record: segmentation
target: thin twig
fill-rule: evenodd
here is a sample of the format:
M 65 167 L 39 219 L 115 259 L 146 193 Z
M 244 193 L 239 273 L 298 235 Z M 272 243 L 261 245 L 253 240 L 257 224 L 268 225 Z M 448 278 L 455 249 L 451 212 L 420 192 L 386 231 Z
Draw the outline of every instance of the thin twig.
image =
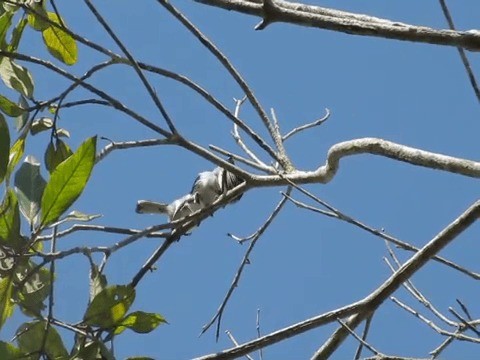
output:
M 326 113 L 322 118 L 318 119 L 313 122 L 297 127 L 291 130 L 291 131 L 286 134 L 282 136 L 282 140 L 284 141 L 288 139 L 288 138 L 301 131 L 314 127 L 322 125 L 329 118 L 330 114 L 330 110 L 327 108 L 325 109 Z
M 374 311 L 395 291 L 408 279 L 428 262 L 435 255 L 473 224 L 477 221 L 480 215 L 480 200 L 473 204 L 457 218 L 454 220 L 408 260 L 381 286 L 369 295 L 365 301 L 369 302 L 368 312 L 364 311 L 357 312 L 348 319 L 347 324 L 351 329 L 356 328 L 370 313 Z M 312 358 L 312 360 L 324 359 L 330 357 L 348 336 L 348 332 L 341 326 L 335 332 L 317 351 Z
M 245 164 L 251 167 L 271 174 L 275 173 L 274 167 L 264 166 L 258 163 L 245 158 L 238 155 L 229 151 L 223 149 L 217 146 L 213 145 L 209 145 L 210 149 L 223 155 L 231 158 L 237 161 Z
M 454 337 L 455 339 L 463 341 L 467 341 L 475 343 L 480 343 L 480 338 L 475 338 L 461 334 L 457 333 L 453 333 L 445 330 L 436 325 L 433 321 L 427 318 L 399 300 L 395 297 L 391 297 L 391 300 L 400 307 L 416 317 L 421 320 L 431 328 L 435 331 L 441 335 Z
M 241 88 L 246 95 L 253 107 L 257 112 L 260 118 L 268 130 L 278 149 L 280 149 L 283 145 L 275 138 L 272 126 L 265 111 L 249 86 L 226 56 L 191 22 L 167 0 L 158 0 L 156 1 L 166 9 L 208 49 L 220 62 L 231 75 Z M 286 166 L 284 159 L 279 158 L 278 154 L 271 154 L 279 163 Z
M 287 154 L 286 150 L 284 146 L 284 140 L 281 134 L 280 126 L 274 108 L 271 108 L 271 115 L 272 119 L 271 124 L 271 129 L 268 129 L 271 133 L 275 143 L 278 151 L 279 163 L 284 171 L 288 172 L 292 172 L 294 169 L 293 163 L 292 163 Z
M 457 319 L 461 321 L 461 322 L 464 326 L 472 331 L 478 336 L 480 337 L 480 331 L 479 331 L 471 324 L 470 324 L 468 320 L 464 318 L 459 314 L 451 307 L 448 308 L 448 309 Z
M 84 0 L 85 3 L 90 10 L 109 35 L 119 47 L 128 59 L 136 72 L 148 93 L 164 118 L 172 134 L 176 134 L 177 131 L 171 119 L 162 103 L 154 90 L 139 67 L 137 62 L 130 52 L 111 28 L 90 0 Z
M 365 323 L 362 335 L 362 339 L 365 341 L 368 335 L 368 334 L 373 316 L 373 312 L 368 318 L 367 316 Z M 356 360 L 360 359 L 363 347 L 363 343 L 361 342 L 360 342 L 357 348 L 356 352 L 354 356 L 354 360 Z
M 419 249 L 388 234 L 384 231 L 373 228 L 359 221 L 335 208 L 323 200 L 312 194 L 312 193 L 296 184 L 292 181 L 287 179 L 287 183 L 292 186 L 311 199 L 325 207 L 336 215 L 332 217 L 358 227 L 376 236 L 392 243 L 402 249 L 414 252 L 420 251 Z M 480 280 L 480 274 L 470 271 L 447 259 L 435 255 L 432 259 L 463 273 L 476 280 Z M 306 209 L 329 216 L 329 213 L 323 210 L 312 207 L 297 201 L 300 204 Z
M 257 338 L 259 338 L 261 337 L 260 324 L 260 308 L 258 308 L 257 311 L 256 322 Z M 262 360 L 263 360 L 263 349 L 259 349 L 259 359 Z
M 361 337 L 356 334 L 353 330 L 349 328 L 347 324 L 340 319 L 337 319 L 338 322 L 363 346 L 370 350 L 372 353 L 378 356 L 383 356 L 383 354 L 382 354 L 371 345 L 367 342 Z
M 57 238 L 60 238 L 77 231 L 94 231 L 110 233 L 129 235 L 133 235 L 145 232 L 143 230 L 131 229 L 107 226 L 86 224 L 75 224 L 67 229 L 57 233 Z M 152 233 L 148 233 L 145 237 L 154 237 L 163 238 L 167 236 L 167 234 L 163 232 L 158 233 L 154 232 Z M 51 240 L 54 235 L 45 235 L 41 236 L 38 236 L 37 239 L 39 241 Z
M 111 152 L 115 150 L 122 149 L 134 148 L 139 147 L 144 147 L 164 145 L 170 145 L 175 142 L 168 138 L 166 139 L 153 139 L 133 141 L 117 142 L 112 141 L 99 152 L 96 157 L 95 161 L 97 163 L 102 160 Z
M 449 319 L 439 311 L 436 308 L 415 286 L 411 280 L 407 280 L 403 285 L 408 292 L 431 312 L 439 319 L 448 325 L 454 327 L 459 325 L 453 321 Z M 395 254 L 389 243 L 385 240 L 385 244 L 388 250 L 390 256 L 395 262 L 398 268 L 402 266 Z M 394 273 L 396 270 L 389 262 L 386 258 L 385 260 L 387 264 Z
M 27 55 L 0 50 L 0 56 L 5 56 L 22 60 L 40 65 L 51 70 L 75 83 L 77 83 L 81 86 L 107 101 L 116 109 L 128 115 L 143 125 L 158 133 L 159 134 L 168 138 L 171 134 L 166 130 L 151 122 L 142 116 L 128 108 L 119 101 L 101 90 L 64 70 L 47 61 Z
M 229 330 L 225 330 L 225 332 L 235 346 L 238 346 L 239 344 L 233 336 Z M 254 360 L 250 355 L 246 354 L 245 357 L 250 360 Z
M 275 208 L 267 219 L 262 225 L 255 233 L 243 258 L 231 284 L 223 300 L 212 319 L 205 325 L 204 325 L 200 334 L 201 335 L 204 333 L 217 321 L 216 332 L 216 338 L 218 341 L 220 329 L 222 316 L 226 306 L 235 288 L 237 287 L 243 271 L 246 264 L 249 263 L 249 256 L 258 240 L 275 218 L 281 210 L 286 202 L 286 198 L 284 196 L 279 202 Z M 287 193 L 290 193 L 291 187 L 287 188 Z
M 464 303 L 461 300 L 457 299 L 456 300 L 457 304 L 458 303 L 462 310 L 466 315 L 471 322 L 473 320 L 468 309 Z
M 49 278 L 50 284 L 49 293 L 48 308 L 48 312 L 47 319 L 45 323 L 45 330 L 43 334 L 42 344 L 39 351 L 40 354 L 43 354 L 44 352 L 53 316 L 54 296 L 54 289 L 55 267 L 55 262 L 53 259 L 50 264 L 50 280 Z M 53 253 L 56 251 L 57 231 L 56 225 L 53 230 L 53 236 L 51 240 L 51 247 L 50 251 Z
M 474 74 L 472 68 L 465 51 L 462 47 L 458 46 L 457 45 L 457 49 L 462 62 L 467 73 L 468 78 L 476 96 L 478 101 L 480 102 L 480 91 Z M 456 31 L 455 26 L 451 15 L 448 8 L 445 0 L 439 0 L 443 13 L 446 19 L 450 29 Z
M 81 105 L 91 105 L 91 104 L 107 106 L 111 106 L 111 105 L 108 101 L 96 99 L 85 99 L 83 100 L 72 101 L 70 102 L 64 103 L 59 107 L 64 108 L 69 108 Z

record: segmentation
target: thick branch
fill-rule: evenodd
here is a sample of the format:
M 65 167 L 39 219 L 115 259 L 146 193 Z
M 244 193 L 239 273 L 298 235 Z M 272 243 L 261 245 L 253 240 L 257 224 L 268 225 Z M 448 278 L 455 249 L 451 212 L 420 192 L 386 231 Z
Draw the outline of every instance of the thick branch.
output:
M 408 279 L 434 256 L 476 221 L 480 215 L 480 199 L 470 207 L 436 236 L 417 253 L 406 262 L 380 287 L 365 299 L 368 303 L 370 312 L 374 310 Z M 343 342 L 349 334 L 344 327 L 339 327 L 334 334 L 313 356 L 311 360 L 325 359 L 332 355 Z M 364 312 L 359 312 L 348 319 L 347 324 L 351 329 L 355 329 L 358 325 L 370 315 L 370 313 Z
M 332 180 L 338 170 L 340 159 L 349 156 L 363 154 L 368 154 L 377 155 L 408 163 L 414 165 L 458 174 L 475 178 L 480 178 L 480 162 L 463 159 L 426 151 L 402 145 L 389 141 L 376 138 L 362 138 L 343 142 L 333 145 L 328 152 L 326 164 L 320 167 L 315 171 L 298 171 L 293 173 L 280 176 L 276 175 L 253 175 L 250 181 L 252 186 L 272 186 L 272 184 L 287 185 L 293 182 L 297 184 L 314 183 L 327 183 Z
M 441 30 L 401 23 L 379 18 L 321 7 L 289 2 L 281 0 L 269 1 L 268 9 L 264 9 L 263 0 L 194 0 L 197 2 L 221 8 L 258 16 L 269 22 L 282 22 L 358 35 L 379 37 L 400 40 L 458 47 L 476 51 L 480 51 L 480 31 L 473 30 L 464 32 L 449 30 Z
M 405 263 L 376 290 L 362 300 L 349 305 L 309 319 L 243 344 L 237 347 L 213 354 L 205 355 L 196 360 L 215 360 L 236 358 L 302 333 L 325 324 L 329 323 L 353 314 L 347 322 L 347 326 L 353 329 L 363 320 L 364 320 L 397 289 L 436 254 L 476 221 L 480 215 L 480 201 L 477 201 L 462 214 L 444 229 Z M 314 359 L 327 359 L 349 334 L 342 326 L 327 343 L 314 355 Z

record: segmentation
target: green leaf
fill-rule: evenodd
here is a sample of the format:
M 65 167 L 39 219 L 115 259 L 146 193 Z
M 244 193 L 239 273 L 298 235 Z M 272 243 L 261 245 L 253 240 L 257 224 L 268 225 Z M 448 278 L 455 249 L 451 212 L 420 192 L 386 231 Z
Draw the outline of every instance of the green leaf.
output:
M 43 31 L 47 29 L 47 28 L 51 26 L 49 23 L 42 19 L 43 18 L 41 17 L 48 18 L 48 15 L 46 11 L 42 6 L 39 6 L 35 8 L 36 13 L 31 12 L 30 14 L 29 12 L 27 19 L 28 19 L 28 23 L 34 30 L 39 31 Z
M 17 348 L 11 344 L 6 342 L 0 341 L 0 359 L 7 360 L 18 360 L 22 358 L 23 357 L 24 359 L 22 352 Z
M 17 91 L 24 96 L 28 98 L 32 97 L 34 86 L 32 77 L 29 71 L 24 67 L 15 63 L 13 60 L 7 57 L 2 57 L 0 64 L 0 76 L 7 87 L 8 87 Z M 13 116 L 19 116 L 20 114 L 16 115 L 10 115 Z
M 15 264 L 14 250 L 10 248 L 6 247 L 0 247 L 0 279 L 10 276 L 12 270 Z
M 68 33 L 63 30 L 51 25 L 42 32 L 44 42 L 48 50 L 54 57 L 68 65 L 74 65 L 77 61 L 77 46 L 75 40 Z M 53 22 L 61 26 L 66 23 L 63 20 L 61 21 L 56 14 L 52 12 L 48 12 L 48 18 Z
M 133 302 L 135 298 L 135 289 L 130 286 L 125 286 L 116 285 L 112 286 L 109 286 L 97 294 L 87 309 L 84 320 L 88 325 L 102 327 L 100 328 L 108 329 L 118 325 L 125 315 Z
M 10 136 L 8 126 L 3 115 L 0 113 L 0 183 L 2 183 L 7 173 L 8 167 L 10 148 Z
M 76 210 L 73 210 L 63 218 L 50 226 L 57 226 L 64 223 L 68 221 L 75 221 L 88 222 L 100 217 L 102 217 L 102 214 L 86 214 Z
M 7 193 L 0 207 L 0 244 L 3 245 L 14 248 L 18 245 L 18 242 L 20 238 L 20 221 L 18 203 L 16 195 L 12 189 L 8 189 Z
M 14 29 L 12 34 L 12 38 L 9 46 L 8 47 L 8 51 L 12 52 L 16 52 L 18 48 L 19 43 L 25 27 L 27 23 L 27 19 L 26 18 L 22 18 Z
M 149 333 L 161 324 L 163 323 L 167 323 L 165 319 L 159 314 L 153 313 L 149 313 L 138 311 L 130 314 L 123 319 L 120 324 L 115 330 L 115 334 L 119 334 L 121 332 L 126 328 L 128 328 L 138 333 Z
M 37 317 L 41 315 L 41 311 L 45 309 L 46 307 L 43 302 L 49 295 L 51 287 L 51 274 L 49 270 L 45 268 L 41 268 L 31 275 L 31 273 L 37 266 L 37 264 L 29 260 L 25 265 L 17 266 L 15 269 L 15 285 L 23 284 L 21 290 L 16 292 L 15 299 L 23 313 L 31 317 Z M 28 279 L 23 283 L 27 275 Z
M 11 297 L 12 299 L 13 285 L 12 276 L 8 276 L 0 279 L 0 328 L 3 326 L 7 318 L 11 316 L 13 312 L 15 304 L 12 302 Z
M 66 360 L 69 358 L 68 353 L 64 346 L 61 338 L 56 329 L 51 324 L 48 328 L 48 332 L 45 334 L 46 325 L 45 321 L 36 321 L 22 324 L 17 331 L 17 340 L 21 351 L 25 353 L 38 353 L 42 348 L 49 359 L 62 360 Z
M 35 225 L 40 208 L 40 203 L 46 184 L 45 180 L 40 173 L 40 162 L 32 156 L 27 156 L 22 165 L 17 172 L 15 176 L 14 184 L 20 207 L 20 210 L 24 217 L 29 221 L 30 225 Z
M 50 130 L 53 126 L 53 120 L 47 117 L 42 117 L 33 121 L 30 127 L 30 131 L 32 135 L 35 135 L 43 131 Z
M 4 12 L 0 17 L 0 49 L 5 49 L 6 47 L 6 35 L 11 25 L 13 14 L 14 13 L 8 12 Z
M 19 138 L 14 144 L 10 150 L 9 162 L 7 172 L 7 177 L 9 177 L 18 163 L 22 157 L 24 153 L 25 141 L 25 136 L 27 135 L 24 135 Z
M 57 137 L 63 137 L 70 138 L 70 132 L 67 130 L 63 128 L 58 128 L 57 130 L 56 128 L 56 133 Z
M 15 126 L 17 130 L 19 130 L 23 128 L 26 123 L 28 119 L 29 113 L 28 111 L 23 111 L 20 115 L 16 117 L 15 122 Z M 20 95 L 20 97 L 18 103 L 21 108 L 26 109 L 30 106 L 29 105 L 27 101 L 23 95 Z
M 100 273 L 97 265 L 93 264 L 91 267 L 90 274 L 90 302 L 92 302 L 95 297 L 107 287 L 107 280 L 105 275 Z
M 12 101 L 2 95 L 0 95 L 0 110 L 10 117 L 15 117 L 19 116 L 26 111 Z
M 3 7 L 7 12 L 11 12 L 12 14 L 18 10 L 19 6 L 20 5 L 13 4 L 13 2 L 9 2 L 11 3 L 3 3 Z M 2 3 L 1 1 L 0 4 Z
M 69 146 L 66 143 L 59 139 L 56 139 L 55 146 L 53 142 L 50 142 L 45 153 L 44 158 L 46 168 L 51 174 L 55 170 L 57 166 L 72 155 L 73 153 Z
M 60 216 L 69 208 L 82 192 L 86 185 L 92 171 L 95 161 L 96 141 L 96 137 L 92 137 L 85 141 L 74 154 L 57 166 L 51 175 L 51 177 L 46 186 L 41 203 L 41 210 L 42 214 L 41 221 L 41 226 L 45 226 L 57 221 Z

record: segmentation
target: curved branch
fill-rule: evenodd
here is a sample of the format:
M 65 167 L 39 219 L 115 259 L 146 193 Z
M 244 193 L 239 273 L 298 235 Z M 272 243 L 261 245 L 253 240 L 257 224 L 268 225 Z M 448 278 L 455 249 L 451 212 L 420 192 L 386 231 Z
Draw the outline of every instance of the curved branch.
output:
M 376 138 L 361 138 L 338 143 L 332 146 L 328 152 L 325 165 L 321 166 L 316 171 L 297 171 L 283 175 L 253 175 L 249 180 L 251 186 L 260 186 L 287 185 L 293 182 L 297 184 L 316 183 L 321 183 L 325 184 L 332 180 L 339 168 L 340 159 L 350 156 L 364 154 L 369 154 L 381 156 L 418 166 L 439 170 L 475 178 L 480 178 L 480 162 L 453 157 L 445 155 L 422 150 L 415 148 Z
M 269 6 L 264 9 L 263 0 L 194 0 L 198 2 L 204 4 L 257 16 L 265 20 L 261 23 L 282 22 L 304 26 L 336 31 L 356 35 L 371 36 L 399 40 L 458 47 L 474 51 L 480 51 L 480 31 L 474 30 L 466 31 L 440 30 L 422 26 L 417 26 L 388 20 L 365 15 L 336 10 L 317 6 L 312 6 L 299 3 L 293 3 L 281 0 L 269 1 Z

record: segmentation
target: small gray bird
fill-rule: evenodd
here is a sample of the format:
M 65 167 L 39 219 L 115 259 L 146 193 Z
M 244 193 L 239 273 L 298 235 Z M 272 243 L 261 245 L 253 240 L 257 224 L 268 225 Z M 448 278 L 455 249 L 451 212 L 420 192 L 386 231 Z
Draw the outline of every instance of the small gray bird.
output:
M 149 213 L 166 214 L 168 217 L 170 222 L 183 218 L 201 209 L 201 205 L 195 202 L 195 198 L 192 194 L 188 194 L 175 200 L 169 204 L 161 203 L 148 200 L 140 200 L 137 202 L 136 211 L 138 213 Z
M 236 175 L 220 167 L 216 167 L 214 170 L 202 172 L 198 175 L 194 182 L 191 192 L 195 199 L 195 203 L 199 204 L 203 209 L 209 206 L 223 194 L 241 184 L 244 180 Z M 243 194 L 241 194 L 231 201 L 234 202 L 240 200 Z M 228 160 L 233 163 L 233 158 Z

